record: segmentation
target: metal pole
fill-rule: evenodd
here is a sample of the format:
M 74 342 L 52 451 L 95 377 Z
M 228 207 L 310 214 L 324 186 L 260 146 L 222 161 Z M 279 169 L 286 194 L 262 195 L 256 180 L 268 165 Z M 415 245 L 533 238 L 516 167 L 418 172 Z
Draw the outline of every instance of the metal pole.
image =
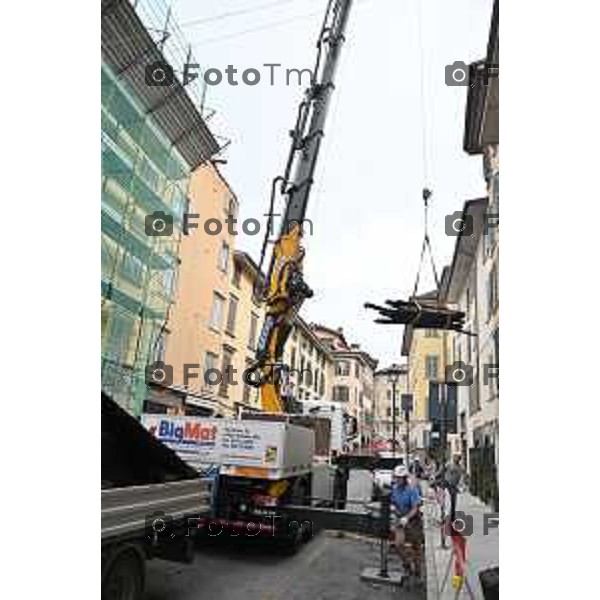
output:
M 392 448 L 393 456 L 395 459 L 396 445 L 396 385 L 395 381 L 392 381 Z
M 442 336 L 442 382 L 439 396 L 440 398 L 440 413 L 441 419 L 440 430 L 440 437 L 442 453 L 442 468 L 445 478 L 446 464 L 447 445 L 446 416 L 446 402 L 447 398 L 446 393 L 446 376 L 447 350 L 447 332 L 443 329 Z
M 384 494 L 381 500 L 380 529 L 379 533 L 380 535 L 380 577 L 389 578 L 388 567 L 388 540 L 390 528 L 390 511 L 391 499 L 389 494 Z

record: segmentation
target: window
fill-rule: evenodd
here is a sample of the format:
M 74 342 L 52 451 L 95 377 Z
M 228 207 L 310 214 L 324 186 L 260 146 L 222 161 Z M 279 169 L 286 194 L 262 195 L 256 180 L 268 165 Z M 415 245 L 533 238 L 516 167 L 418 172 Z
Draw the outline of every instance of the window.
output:
M 322 398 L 325 394 L 325 378 L 323 373 L 322 372 L 320 376 L 319 393 Z
M 219 395 L 223 397 L 227 397 L 228 395 L 229 376 L 228 372 L 228 368 L 232 363 L 233 352 L 225 347 L 223 350 L 223 355 L 221 373 L 222 379 L 219 388 Z
M 234 199 L 230 197 L 228 204 L 228 209 L 227 211 L 229 216 L 231 216 L 235 218 L 236 214 L 236 203 Z
M 205 379 L 207 373 L 212 369 L 216 369 L 217 367 L 218 355 L 214 353 L 210 352 L 206 352 L 205 359 L 204 367 L 204 371 L 201 378 L 201 383 L 203 386 L 208 385 Z M 211 372 L 210 375 L 210 381 L 216 381 L 216 375 Z
M 335 366 L 335 374 L 338 376 L 348 376 L 350 373 L 350 366 L 348 362 L 346 361 L 336 361 Z
M 316 367 L 315 372 L 313 379 L 313 389 L 316 394 L 318 391 L 318 385 L 319 375 L 320 373 L 318 367 L 317 369 Z
M 241 276 L 242 269 L 240 265 L 239 264 L 234 262 L 234 267 L 232 277 L 232 283 L 235 287 L 240 288 Z
M 431 380 L 437 380 L 439 376 L 439 357 L 436 355 L 427 355 L 425 359 L 425 369 L 426 379 Z
M 141 285 L 143 280 L 144 266 L 142 261 L 136 256 L 128 252 L 123 258 L 122 269 L 123 276 L 132 283 L 139 285 Z
M 358 378 L 360 377 L 360 365 L 357 363 L 355 363 L 355 377 Z
M 138 174 L 150 188 L 154 191 L 159 192 L 159 185 L 160 177 L 157 171 L 151 164 L 146 157 L 143 157 L 139 164 L 138 169 Z
M 494 346 L 493 357 L 492 363 L 499 366 L 499 330 L 497 327 L 493 334 L 493 342 Z M 499 377 L 492 377 L 491 380 L 492 388 L 492 392 L 495 397 L 499 394 Z M 498 370 L 495 371 L 498 373 Z
M 391 390 L 388 389 L 387 392 L 387 400 L 390 401 L 391 401 L 392 398 L 392 394 Z
M 221 271 L 226 272 L 228 267 L 229 253 L 230 248 L 227 242 L 223 241 L 219 255 L 218 262 L 218 266 Z
M 494 264 L 488 276 L 487 287 L 488 313 L 488 320 L 492 317 L 498 306 L 498 283 L 497 266 L 498 265 Z
M 425 329 L 425 337 L 428 338 L 435 338 L 439 337 L 439 334 L 437 329 Z
M 473 354 L 472 336 L 466 336 L 467 348 L 467 362 L 470 364 L 472 360 Z
M 105 339 L 105 354 L 116 362 L 127 364 L 130 346 L 134 338 L 134 323 L 132 318 L 129 314 L 125 314 L 114 312 L 108 322 L 109 331 Z
M 104 234 L 102 234 L 102 239 L 101 248 L 102 252 L 101 256 L 102 260 L 102 271 L 107 273 L 107 275 L 111 271 L 116 254 L 117 248 L 115 242 L 108 237 Z
M 251 386 L 244 382 L 243 397 L 243 403 L 248 404 L 250 400 L 251 390 L 252 392 L 252 386 Z M 252 359 L 247 358 L 245 362 L 245 368 L 247 369 L 251 368 L 251 367 L 253 363 Z
M 165 332 L 161 331 L 156 340 L 155 353 L 155 361 L 164 361 L 165 353 Z
M 347 386 L 333 386 L 333 401 L 340 402 L 349 402 L 349 390 Z
M 213 302 L 210 320 L 209 324 L 211 328 L 220 331 L 222 325 L 223 317 L 224 310 L 225 298 L 217 292 L 213 292 Z
M 234 336 L 235 334 L 235 325 L 237 310 L 238 303 L 238 299 L 231 295 L 229 301 L 229 306 L 227 318 L 226 331 L 229 335 Z
M 163 286 L 165 293 L 170 298 L 174 290 L 175 282 L 175 273 L 174 269 L 167 269 L 163 271 Z
M 256 346 L 256 336 L 258 325 L 258 320 L 259 318 L 257 314 L 251 313 L 250 322 L 250 329 L 248 343 L 248 349 L 254 350 Z
M 296 349 L 294 346 L 291 351 L 290 368 L 293 369 L 295 368 L 296 360 Z

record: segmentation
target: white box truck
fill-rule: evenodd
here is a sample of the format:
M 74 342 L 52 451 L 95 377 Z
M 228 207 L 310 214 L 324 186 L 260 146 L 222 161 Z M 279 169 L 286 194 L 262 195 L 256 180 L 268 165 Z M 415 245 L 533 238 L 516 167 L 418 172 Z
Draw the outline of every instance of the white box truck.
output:
M 336 468 L 324 461 L 316 459 L 314 417 L 285 415 L 248 415 L 243 419 L 144 414 L 141 423 L 156 437 L 201 472 L 218 469 L 218 480 L 211 518 L 204 523 L 204 527 L 223 527 L 243 529 L 276 538 L 286 549 L 293 550 L 312 534 L 311 523 L 299 523 L 287 510 L 284 518 L 277 510 L 284 505 L 334 504 Z

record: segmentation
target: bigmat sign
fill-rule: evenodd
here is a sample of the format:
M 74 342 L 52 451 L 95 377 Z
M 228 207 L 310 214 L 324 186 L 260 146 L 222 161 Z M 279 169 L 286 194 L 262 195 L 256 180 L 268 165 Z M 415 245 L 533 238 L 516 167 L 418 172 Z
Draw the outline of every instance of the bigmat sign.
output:
M 200 419 L 196 417 L 142 414 L 142 423 L 155 437 L 179 454 L 182 459 L 192 464 L 201 463 L 209 464 L 217 461 L 217 425 L 214 418 Z

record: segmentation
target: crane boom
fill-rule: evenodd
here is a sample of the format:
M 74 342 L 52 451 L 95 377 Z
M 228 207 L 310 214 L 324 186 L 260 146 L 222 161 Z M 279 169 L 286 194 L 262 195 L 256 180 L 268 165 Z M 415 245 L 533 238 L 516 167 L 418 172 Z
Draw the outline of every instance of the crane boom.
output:
M 317 56 L 309 87 L 299 107 L 295 128 L 291 133 L 292 143 L 284 175 L 274 179 L 272 189 L 271 206 L 267 236 L 270 232 L 274 198 L 278 191 L 285 199 L 285 209 L 279 235 L 274 244 L 262 295 L 266 305 L 265 319 L 258 343 L 255 368 L 259 369 L 262 375 L 260 383 L 262 409 L 268 412 L 286 412 L 287 406 L 281 394 L 281 382 L 286 373 L 281 361 L 284 347 L 292 326 L 293 319 L 297 314 L 304 300 L 312 296 L 312 292 L 303 277 L 303 264 L 304 250 L 301 244 L 304 220 L 334 84 L 334 79 L 350 11 L 352 0 L 329 0 L 317 45 Z M 266 236 L 261 255 L 261 267 L 268 241 Z

